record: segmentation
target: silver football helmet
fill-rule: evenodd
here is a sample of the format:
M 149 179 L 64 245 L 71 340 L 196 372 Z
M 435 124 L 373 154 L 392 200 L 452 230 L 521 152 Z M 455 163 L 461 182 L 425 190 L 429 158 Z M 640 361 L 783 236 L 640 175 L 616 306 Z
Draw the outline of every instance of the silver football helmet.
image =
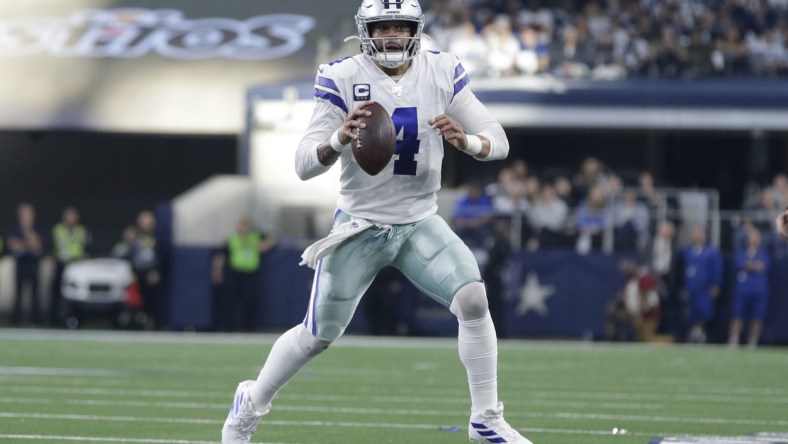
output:
M 422 32 L 425 21 L 421 8 L 417 0 L 363 0 L 355 17 L 362 52 L 383 66 L 389 68 L 397 68 L 417 55 L 420 50 Z M 385 21 L 406 21 L 411 27 L 411 36 L 401 52 L 389 52 L 378 50 L 375 44 L 375 40 L 383 41 L 385 38 L 372 38 L 370 34 L 370 24 Z M 381 48 L 385 46 L 385 42 L 382 42 Z

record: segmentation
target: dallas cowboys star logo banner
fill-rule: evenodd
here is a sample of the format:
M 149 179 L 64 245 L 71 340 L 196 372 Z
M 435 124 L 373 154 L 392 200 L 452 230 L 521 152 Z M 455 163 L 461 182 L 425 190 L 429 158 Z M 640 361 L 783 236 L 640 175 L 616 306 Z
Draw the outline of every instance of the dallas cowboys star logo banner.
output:
M 538 254 L 523 252 L 512 255 L 504 276 L 506 315 L 506 331 L 514 335 L 533 336 L 590 337 L 604 336 L 605 306 L 624 285 L 625 280 L 619 269 L 619 261 L 630 256 L 595 253 L 579 256 L 573 251 L 545 251 Z

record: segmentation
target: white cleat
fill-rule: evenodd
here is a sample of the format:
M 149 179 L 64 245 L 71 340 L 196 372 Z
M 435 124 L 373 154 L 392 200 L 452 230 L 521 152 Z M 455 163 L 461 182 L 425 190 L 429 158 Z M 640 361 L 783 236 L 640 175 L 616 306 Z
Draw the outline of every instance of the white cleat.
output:
M 242 382 L 238 385 L 230 411 L 222 429 L 222 444 L 248 444 L 258 425 L 262 416 L 269 412 L 270 405 L 262 412 L 256 411 L 249 395 L 249 388 L 255 381 L 248 380 Z
M 477 443 L 490 444 L 506 443 L 513 444 L 534 444 L 524 437 L 507 423 L 503 417 L 503 405 L 500 401 L 495 409 L 489 409 L 482 414 L 471 417 L 468 430 L 469 436 L 469 440 Z

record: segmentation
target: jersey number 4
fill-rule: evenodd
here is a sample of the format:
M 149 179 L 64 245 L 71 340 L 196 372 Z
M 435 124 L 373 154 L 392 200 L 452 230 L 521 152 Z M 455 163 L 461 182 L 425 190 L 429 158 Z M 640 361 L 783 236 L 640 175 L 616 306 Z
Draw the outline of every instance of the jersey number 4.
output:
M 396 144 L 395 153 L 398 157 L 394 164 L 394 175 L 416 175 L 417 167 L 417 162 L 414 156 L 419 152 L 420 140 L 418 140 L 418 121 L 417 110 L 414 106 L 406 108 L 396 108 L 392 115 L 392 120 L 398 135 Z

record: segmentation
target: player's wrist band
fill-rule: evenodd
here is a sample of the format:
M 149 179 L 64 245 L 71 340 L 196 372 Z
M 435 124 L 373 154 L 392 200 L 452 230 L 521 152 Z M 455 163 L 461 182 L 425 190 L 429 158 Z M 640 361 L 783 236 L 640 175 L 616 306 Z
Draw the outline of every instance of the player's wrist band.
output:
M 480 154 L 482 150 L 482 141 L 478 136 L 474 135 L 466 135 L 467 142 L 467 146 L 464 151 L 468 154 L 472 156 L 476 156 Z
M 350 144 L 342 144 L 339 139 L 339 134 L 340 128 L 335 131 L 332 135 L 329 142 L 333 150 L 340 153 Z

